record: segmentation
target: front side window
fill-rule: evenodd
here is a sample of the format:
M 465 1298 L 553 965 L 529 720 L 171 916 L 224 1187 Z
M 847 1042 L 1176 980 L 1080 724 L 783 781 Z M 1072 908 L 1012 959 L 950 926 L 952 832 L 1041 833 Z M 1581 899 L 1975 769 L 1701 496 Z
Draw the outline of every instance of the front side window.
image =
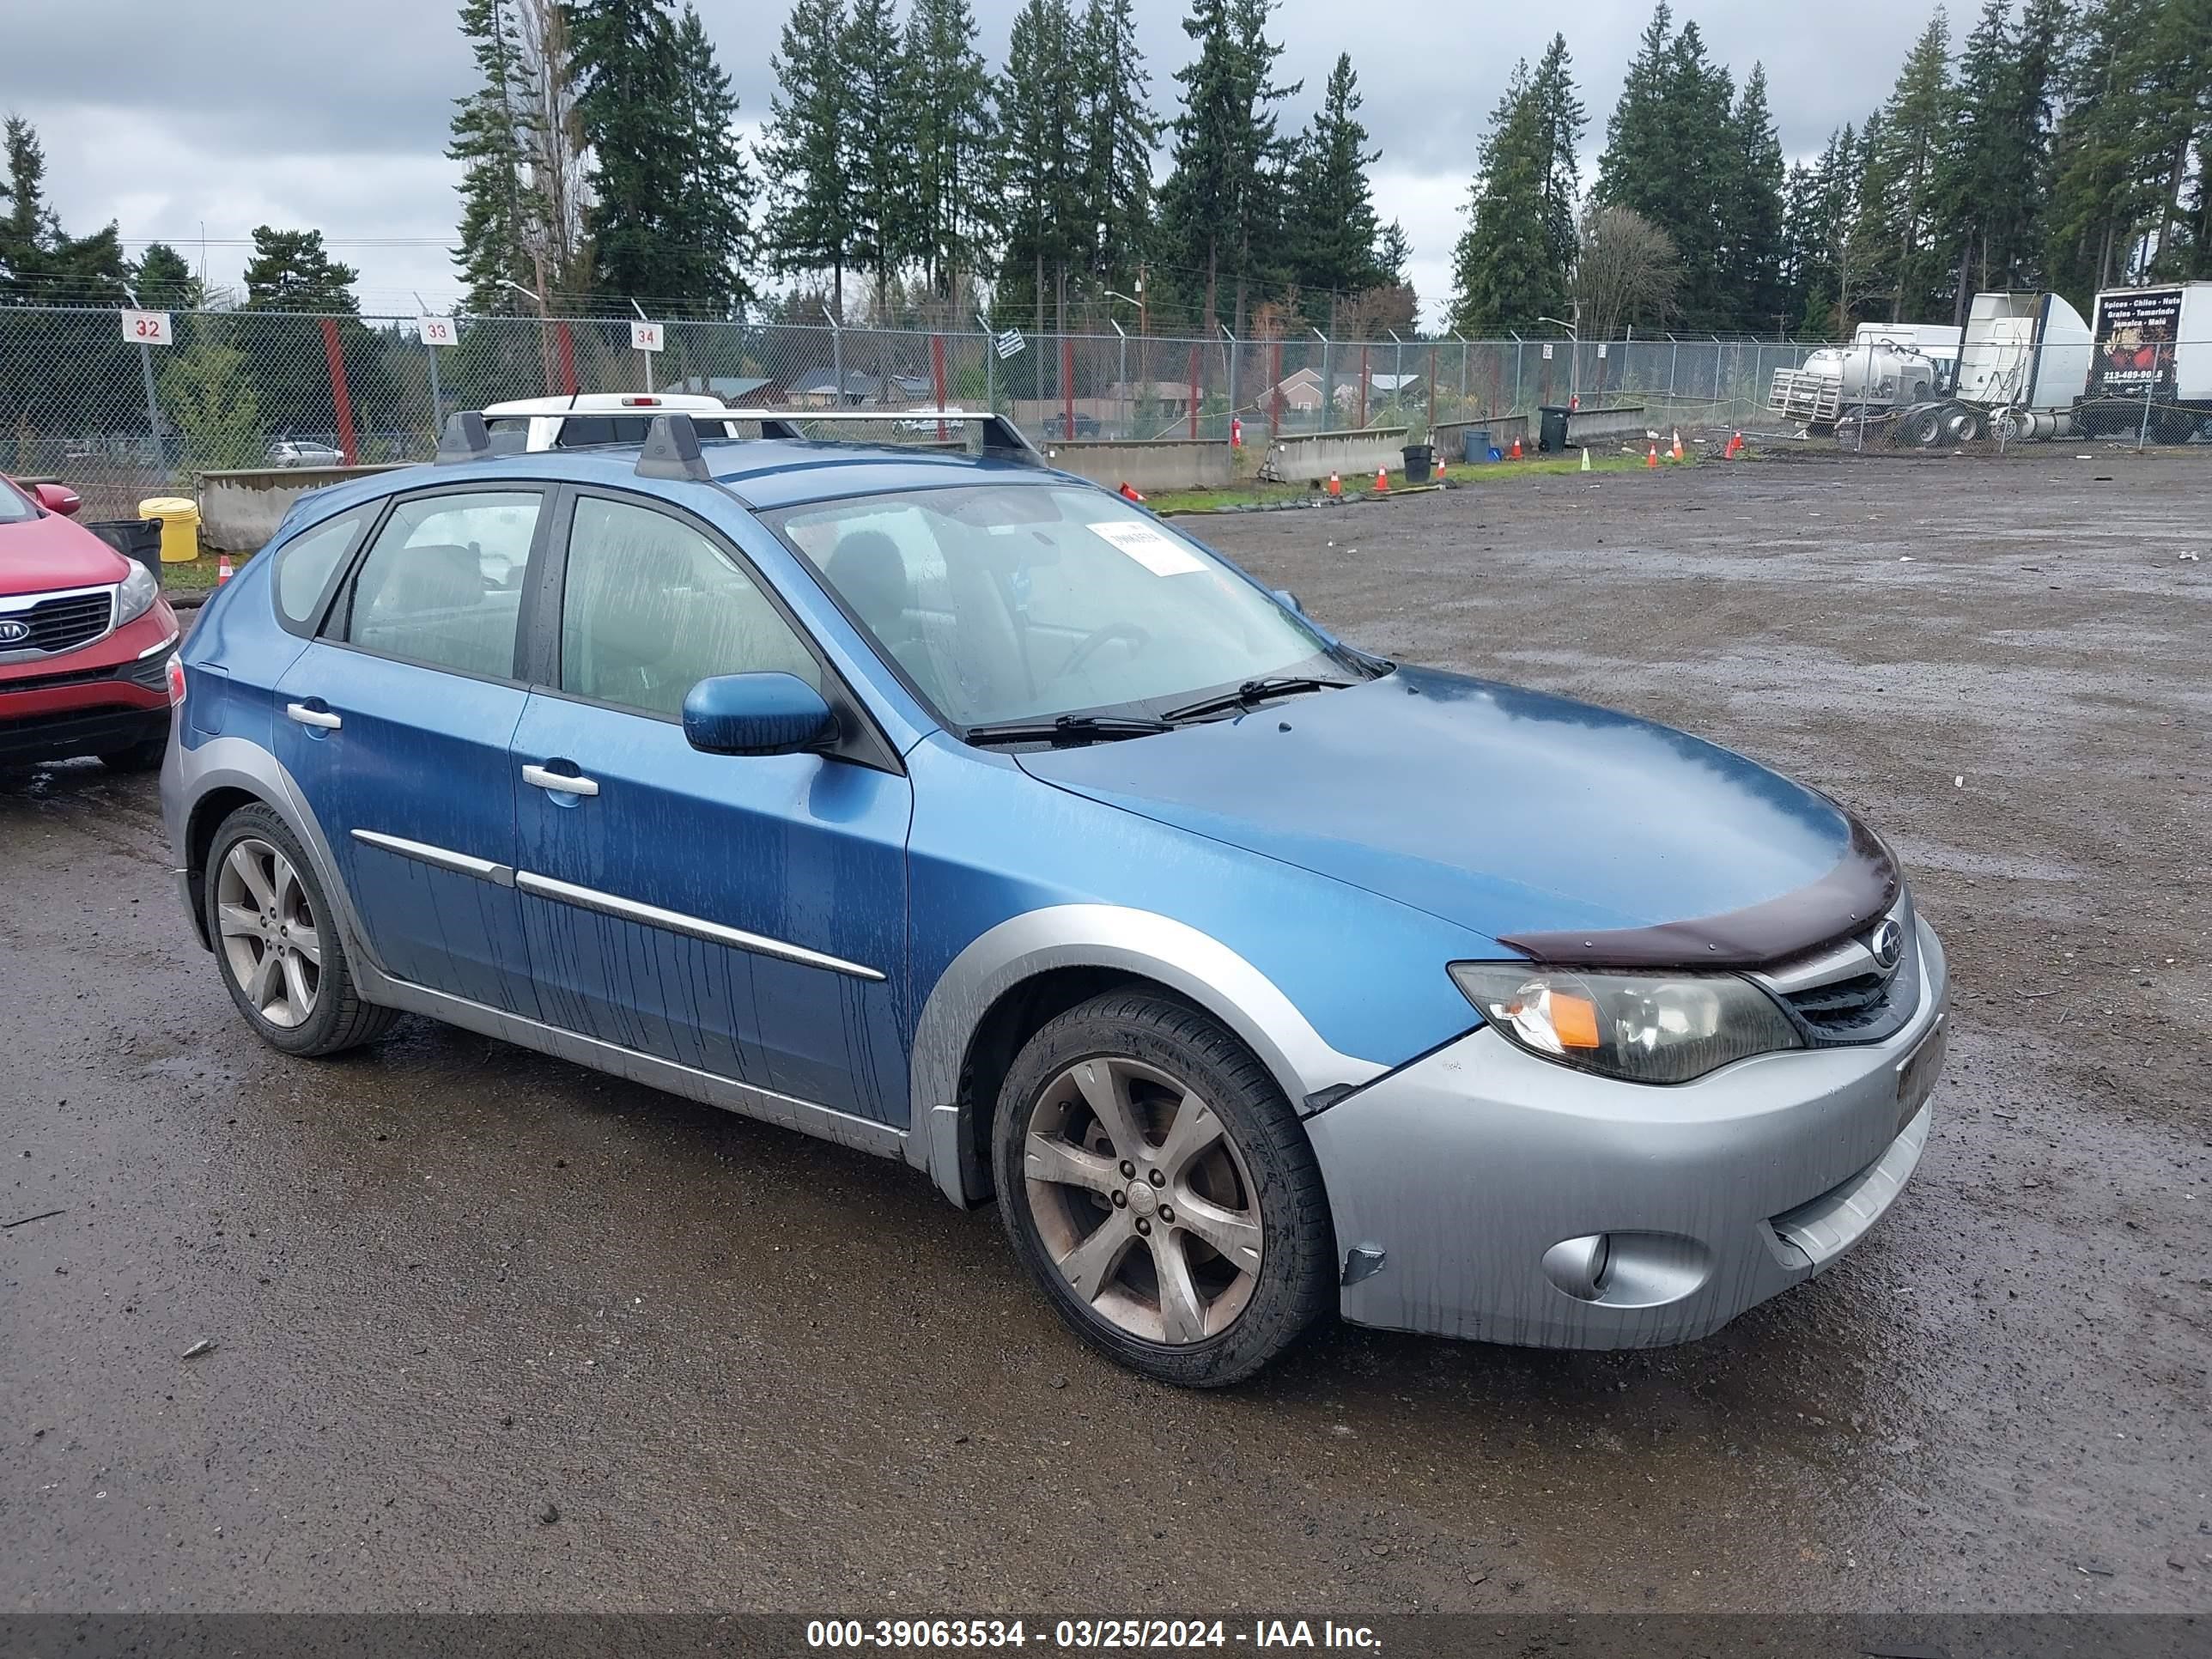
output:
M 543 501 L 539 491 L 513 490 L 445 494 L 398 502 L 355 575 L 350 599 L 334 620 L 338 636 L 362 648 L 416 663 L 489 678 L 513 677 L 522 580 Z
M 15 523 L 35 520 L 38 515 L 37 507 L 27 494 L 19 489 L 9 480 L 0 478 L 0 523 Z
M 814 656 L 757 586 L 719 545 L 700 531 L 660 510 L 588 495 L 576 501 L 569 543 L 562 611 L 560 688 L 580 696 L 672 718 L 678 717 L 690 688 L 706 678 L 744 672 L 781 672 L 796 675 L 820 690 L 821 674 Z
M 1244 681 L 1287 674 L 1344 677 L 1321 635 L 1209 552 L 1114 496 L 1072 485 L 988 485 L 865 497 L 770 514 L 769 524 L 817 570 L 843 605 L 942 718 L 961 727 L 1109 709 L 1152 714 Z

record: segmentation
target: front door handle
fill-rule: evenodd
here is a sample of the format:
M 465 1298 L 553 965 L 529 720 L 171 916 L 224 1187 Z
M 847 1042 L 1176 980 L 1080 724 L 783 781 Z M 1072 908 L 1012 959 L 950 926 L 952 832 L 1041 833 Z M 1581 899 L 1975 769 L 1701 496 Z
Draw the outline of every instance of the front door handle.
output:
M 327 710 L 312 708 L 304 703 L 295 702 L 286 704 L 285 711 L 289 718 L 300 724 L 327 730 L 337 730 L 342 726 L 342 718 L 337 714 Z
M 547 790 L 579 796 L 597 796 L 599 787 L 599 782 L 587 777 L 556 773 L 535 764 L 525 764 L 521 769 L 521 775 L 526 782 Z

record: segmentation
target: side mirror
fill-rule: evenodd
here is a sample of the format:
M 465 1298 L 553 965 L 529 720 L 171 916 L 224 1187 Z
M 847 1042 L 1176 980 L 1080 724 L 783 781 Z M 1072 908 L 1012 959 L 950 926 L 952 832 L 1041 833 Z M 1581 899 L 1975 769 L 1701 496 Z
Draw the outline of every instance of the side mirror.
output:
M 78 493 L 67 486 L 51 483 L 43 483 L 33 486 L 33 494 L 38 505 L 47 511 L 63 516 L 73 516 L 81 509 L 82 499 Z
M 1305 614 L 1301 602 L 1293 591 L 1285 588 L 1273 590 L 1273 596 L 1288 609 L 1302 617 Z
M 685 696 L 682 725 L 690 746 L 708 753 L 760 756 L 801 752 L 834 740 L 839 733 L 836 717 L 819 692 L 794 675 L 783 672 L 752 672 L 715 677 L 699 681 Z

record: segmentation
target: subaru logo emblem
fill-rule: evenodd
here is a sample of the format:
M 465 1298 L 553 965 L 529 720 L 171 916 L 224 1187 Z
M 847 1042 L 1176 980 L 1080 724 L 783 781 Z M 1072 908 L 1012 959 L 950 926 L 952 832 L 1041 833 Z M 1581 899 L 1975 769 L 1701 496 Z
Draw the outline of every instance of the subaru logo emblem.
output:
M 1887 919 L 1875 930 L 1869 942 L 1870 951 L 1877 968 L 1885 972 L 1895 969 L 1901 957 L 1904 942 L 1903 928 L 1896 919 Z
M 0 646 L 18 644 L 30 637 L 32 630 L 29 624 L 19 620 L 0 620 Z

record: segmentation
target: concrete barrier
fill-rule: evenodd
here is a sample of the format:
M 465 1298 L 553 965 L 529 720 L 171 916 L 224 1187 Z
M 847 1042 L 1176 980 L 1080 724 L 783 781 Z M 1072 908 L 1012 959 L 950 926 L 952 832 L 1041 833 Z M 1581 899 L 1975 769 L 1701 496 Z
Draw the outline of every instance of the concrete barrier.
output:
M 1403 466 L 1402 449 L 1407 442 L 1408 427 L 1395 427 L 1279 435 L 1270 444 L 1263 471 L 1284 482 L 1295 483 L 1324 479 L 1334 472 L 1346 480 L 1373 474 L 1378 468 Z
M 1219 441 L 1164 440 L 1050 441 L 1042 445 L 1053 465 L 1113 489 L 1126 482 L 1142 492 L 1221 487 L 1233 481 L 1231 447 Z
M 1504 415 L 1436 424 L 1431 440 L 1441 462 L 1456 466 L 1465 460 L 1465 435 L 1470 429 L 1484 429 L 1489 433 L 1491 444 L 1503 453 L 1509 453 L 1516 437 L 1523 443 L 1524 453 L 1534 446 L 1527 415 Z
M 198 497 L 202 518 L 201 541 L 210 550 L 236 553 L 256 551 L 265 544 L 294 504 L 309 492 L 394 469 L 393 465 L 362 465 L 352 467 L 267 469 L 210 471 L 200 475 Z
M 1644 404 L 1597 409 L 1582 409 L 1569 416 L 1567 441 L 1571 447 L 1583 447 L 1594 443 L 1631 438 L 1642 439 L 1651 425 Z

